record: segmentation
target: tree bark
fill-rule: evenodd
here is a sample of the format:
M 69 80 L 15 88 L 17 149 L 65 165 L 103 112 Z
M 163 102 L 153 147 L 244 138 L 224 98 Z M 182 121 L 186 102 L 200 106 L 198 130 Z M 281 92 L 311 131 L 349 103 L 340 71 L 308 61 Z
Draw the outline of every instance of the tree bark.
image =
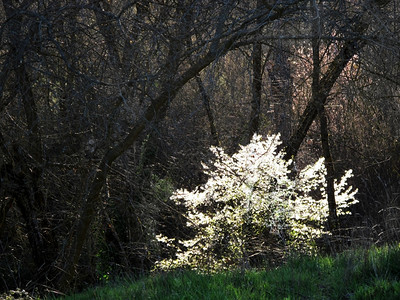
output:
M 218 133 L 215 125 L 214 116 L 211 108 L 209 94 L 208 96 L 207 92 L 199 75 L 196 75 L 195 77 L 201 96 L 202 96 L 203 104 L 205 108 L 210 126 L 211 140 L 211 145 L 215 146 L 219 146 L 219 142 Z
M 259 128 L 261 107 L 262 80 L 262 43 L 256 42 L 253 47 L 252 60 L 253 71 L 252 86 L 252 92 L 251 111 L 249 125 L 249 131 L 248 140 L 250 141 L 254 134 L 258 132 Z
M 327 198 L 329 210 L 328 224 L 331 231 L 337 222 L 337 217 L 335 196 L 334 177 L 334 171 L 333 162 L 330 150 L 329 143 L 328 127 L 324 104 L 318 99 L 322 98 L 320 94 L 322 89 L 320 85 L 321 62 L 320 59 L 320 40 L 322 27 L 320 11 L 318 5 L 315 0 L 314 0 L 312 4 L 314 12 L 313 14 L 312 35 L 312 54 L 313 60 L 312 83 L 312 101 L 319 103 L 318 109 L 320 125 L 320 133 L 326 170 L 327 171 L 326 178 L 327 185 L 326 188 Z
M 252 93 L 251 110 L 249 123 L 248 136 L 248 142 L 252 139 L 253 135 L 259 131 L 260 121 L 261 108 L 262 88 L 262 77 L 263 73 L 262 58 L 263 53 L 262 48 L 262 42 L 256 42 L 253 46 L 252 59 L 252 68 L 253 72 L 252 85 Z M 260 0 L 257 0 L 257 10 L 265 9 L 264 1 Z M 258 22 L 260 27 L 259 34 L 261 33 L 261 20 L 259 17 Z
M 270 104 L 273 109 L 272 117 L 275 133 L 280 133 L 282 142 L 285 142 L 289 139 L 291 131 L 292 109 L 292 88 L 291 90 L 292 83 L 288 58 L 288 46 L 281 40 L 276 40 L 272 49 L 272 58 L 271 66 L 268 70 L 268 72 L 271 84 L 271 97 Z
M 321 107 L 319 114 L 320 118 L 320 122 L 321 140 L 325 162 L 325 166 L 327 171 L 326 178 L 327 185 L 326 188 L 327 198 L 329 211 L 328 224 L 329 230 L 334 230 L 337 226 L 337 209 L 335 197 L 335 193 L 334 178 L 335 174 L 333 160 L 331 154 L 329 143 L 328 127 L 326 114 L 325 113 L 325 108 Z

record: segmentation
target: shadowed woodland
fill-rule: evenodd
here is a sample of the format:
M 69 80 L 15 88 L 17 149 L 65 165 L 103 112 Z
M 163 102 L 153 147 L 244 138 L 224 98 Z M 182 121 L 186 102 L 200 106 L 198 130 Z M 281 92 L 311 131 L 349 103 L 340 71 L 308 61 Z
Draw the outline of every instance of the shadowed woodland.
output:
M 156 262 L 174 255 L 173 250 L 160 244 L 155 237 L 161 234 L 178 241 L 194 234 L 187 226 L 187 211 L 169 198 L 175 190 L 181 188 L 192 190 L 208 180 L 201 163 L 212 159 L 211 146 L 218 146 L 233 155 L 257 133 L 264 137 L 279 133 L 286 161 L 292 160 L 292 174 L 324 156 L 326 171 L 326 189 L 329 211 L 327 226 L 333 231 L 332 236 L 316 241 L 319 250 L 335 253 L 351 247 L 365 247 L 400 241 L 400 9 L 398 0 L 340 0 L 336 1 L 296 0 L 152 0 L 131 1 L 127 0 L 2 0 L 0 7 L 0 291 L 21 287 L 30 290 L 66 292 L 96 283 L 109 276 L 144 273 L 153 269 Z M 337 216 L 333 181 L 342 176 L 348 168 L 354 171 L 349 183 L 358 190 L 351 215 Z M 261 244 L 267 249 L 262 256 L 250 261 L 249 267 L 272 265 L 281 259 L 286 244 L 269 235 Z

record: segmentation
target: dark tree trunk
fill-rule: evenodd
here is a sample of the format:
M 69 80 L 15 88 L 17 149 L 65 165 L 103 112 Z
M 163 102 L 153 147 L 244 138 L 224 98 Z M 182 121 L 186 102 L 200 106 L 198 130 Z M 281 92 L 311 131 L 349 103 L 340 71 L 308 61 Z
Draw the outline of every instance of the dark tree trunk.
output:
M 327 172 L 326 178 L 327 184 L 326 190 L 329 210 L 329 216 L 328 220 L 329 230 L 334 230 L 337 225 L 337 209 L 335 197 L 334 177 L 335 175 L 334 167 L 329 145 L 329 140 L 327 119 L 324 107 L 322 107 L 319 113 L 320 117 L 321 143 L 322 142 L 323 153 L 325 161 L 325 165 Z
M 219 146 L 219 142 L 218 133 L 215 125 L 214 116 L 211 108 L 209 95 L 208 95 L 206 90 L 200 77 L 197 75 L 195 77 L 201 96 L 202 96 L 203 104 L 205 108 L 210 126 L 211 140 L 211 145 L 215 146 Z
M 253 70 L 252 89 L 252 93 L 251 110 L 249 126 L 249 134 L 248 138 L 250 141 L 254 134 L 258 132 L 259 128 L 261 107 L 262 80 L 262 44 L 257 42 L 253 45 L 252 62 Z
M 325 166 L 327 171 L 326 180 L 327 184 L 326 189 L 329 212 L 329 216 L 328 221 L 330 230 L 332 230 L 337 221 L 336 204 L 335 198 L 334 175 L 333 161 L 332 159 L 329 144 L 328 127 L 324 104 L 321 101 L 321 94 L 322 89 L 320 83 L 321 64 L 319 55 L 320 49 L 321 25 L 320 11 L 317 3 L 313 0 L 314 18 L 312 26 L 312 51 L 313 61 L 312 84 L 312 100 L 318 103 L 318 109 L 320 124 L 320 128 L 321 140 L 325 162 Z
M 272 50 L 272 61 L 268 70 L 268 72 L 271 84 L 271 101 L 272 117 L 275 133 L 280 133 L 282 142 L 285 142 L 289 139 L 292 125 L 292 81 L 290 72 L 290 68 L 288 60 L 288 47 L 281 40 L 277 40 Z

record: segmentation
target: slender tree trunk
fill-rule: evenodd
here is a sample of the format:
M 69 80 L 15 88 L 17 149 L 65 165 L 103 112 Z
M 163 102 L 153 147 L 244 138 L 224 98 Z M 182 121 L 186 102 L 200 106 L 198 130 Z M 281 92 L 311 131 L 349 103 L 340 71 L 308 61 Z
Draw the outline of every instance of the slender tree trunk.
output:
M 199 75 L 195 76 L 196 81 L 199 88 L 200 93 L 202 97 L 204 107 L 205 107 L 208 119 L 210 125 L 211 139 L 211 145 L 216 146 L 220 145 L 219 144 L 219 139 L 217 130 L 215 125 L 214 116 L 211 108 L 209 95 L 208 95 L 206 90 L 200 77 Z
M 277 40 L 272 50 L 272 61 L 271 66 L 268 70 L 269 77 L 271 82 L 271 107 L 273 110 L 272 118 L 274 126 L 274 130 L 276 133 L 280 133 L 282 141 L 285 142 L 289 139 L 291 131 L 292 111 L 292 82 L 290 74 L 290 66 L 288 62 L 288 47 L 281 40 Z
M 312 3 L 314 12 L 313 17 L 314 18 L 312 26 L 312 49 L 313 61 L 312 84 L 312 101 L 318 103 L 318 109 L 320 124 L 320 128 L 321 140 L 325 162 L 325 166 L 327 171 L 326 180 L 327 184 L 326 189 L 329 212 L 328 222 L 330 231 L 334 228 L 337 221 L 334 181 L 334 173 L 333 162 L 330 151 L 329 142 L 327 119 L 325 112 L 325 108 L 323 103 L 320 99 L 322 89 L 320 85 L 320 75 L 321 71 L 319 54 L 320 50 L 321 24 L 321 19 L 319 7 L 315 0 Z
M 44 210 L 44 199 L 38 183 L 43 171 L 42 168 L 43 164 L 42 157 L 42 143 L 39 130 L 39 120 L 37 114 L 36 105 L 28 75 L 23 64 L 17 71 L 17 77 L 20 84 L 21 91 L 20 92 L 23 104 L 27 122 L 27 128 L 29 144 L 29 148 L 25 149 L 15 149 L 15 157 L 18 157 L 19 164 L 23 173 L 24 180 L 21 183 L 22 190 L 20 195 L 16 195 L 17 204 L 23 215 L 30 238 L 33 256 L 38 267 L 43 267 L 46 261 L 43 237 L 40 228 L 37 213 Z M 29 168 L 26 164 L 31 160 L 32 165 Z M 28 151 L 28 155 L 25 155 L 24 151 Z M 29 155 L 32 159 L 28 159 Z
M 335 197 L 335 193 L 334 178 L 335 174 L 333 161 L 330 150 L 329 144 L 329 140 L 327 120 L 324 107 L 322 107 L 319 113 L 320 117 L 321 143 L 322 142 L 323 153 L 325 160 L 325 165 L 327 172 L 326 178 L 327 184 L 326 190 L 329 210 L 329 216 L 328 220 L 329 230 L 334 230 L 337 226 L 337 209 Z
M 261 107 L 262 82 L 262 43 L 256 42 L 253 47 L 252 60 L 253 71 L 252 88 L 251 115 L 250 115 L 248 140 L 250 141 L 254 134 L 258 132 L 259 128 Z

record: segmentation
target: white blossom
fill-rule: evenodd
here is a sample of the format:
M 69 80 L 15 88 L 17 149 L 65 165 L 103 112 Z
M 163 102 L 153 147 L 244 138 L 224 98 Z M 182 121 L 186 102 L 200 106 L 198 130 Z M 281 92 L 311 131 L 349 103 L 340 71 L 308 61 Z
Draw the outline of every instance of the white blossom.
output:
M 281 143 L 279 135 L 272 135 L 265 138 L 255 135 L 249 144 L 241 147 L 237 153 L 231 156 L 227 155 L 222 148 L 212 147 L 211 150 L 216 159 L 210 164 L 203 163 L 204 171 L 209 177 L 207 183 L 193 191 L 177 190 L 172 197 L 173 200 L 187 207 L 188 225 L 196 229 L 197 233 L 194 239 L 185 241 L 186 250 L 178 249 L 175 259 L 159 262 L 158 266 L 179 266 L 188 265 L 194 268 L 212 262 L 212 267 L 218 268 L 236 259 L 243 259 L 247 251 L 246 246 L 252 238 L 246 230 L 246 225 L 256 231 L 268 229 L 272 232 L 280 232 L 284 229 L 290 237 L 290 245 L 297 249 L 307 249 L 311 245 L 310 241 L 324 234 L 328 234 L 323 225 L 329 214 L 326 190 L 326 171 L 323 158 L 318 159 L 314 164 L 306 167 L 294 179 L 289 176 L 291 163 L 283 160 L 284 152 L 276 150 Z M 335 181 L 335 192 L 338 215 L 347 214 L 349 206 L 358 202 L 355 198 L 357 190 L 348 186 L 347 181 L 353 174 L 349 169 L 340 180 Z M 159 242 L 165 242 L 162 237 L 158 237 Z M 314 195 L 320 195 L 319 199 Z

